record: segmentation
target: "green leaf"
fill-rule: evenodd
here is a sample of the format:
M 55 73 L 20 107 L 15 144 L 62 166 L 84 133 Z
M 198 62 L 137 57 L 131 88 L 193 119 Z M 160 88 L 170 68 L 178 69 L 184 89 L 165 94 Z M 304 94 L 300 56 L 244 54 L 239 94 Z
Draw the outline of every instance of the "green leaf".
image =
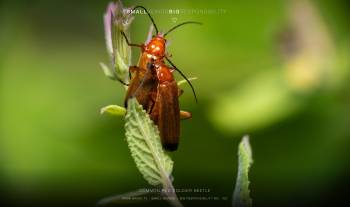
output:
M 183 80 L 177 82 L 178 87 L 179 86 L 187 82 L 184 78 Z M 199 78 L 196 77 L 192 77 L 187 79 L 190 81 L 195 80 Z
M 252 153 L 251 148 L 249 142 L 249 136 L 245 135 L 242 139 L 242 140 L 239 145 L 238 154 L 238 162 L 239 160 L 237 179 L 233 197 L 232 207 L 251 207 L 252 205 L 252 199 L 250 198 L 249 181 L 248 175 L 249 169 L 253 161 L 252 158 Z
M 118 116 L 124 116 L 126 112 L 126 109 L 123 107 L 116 105 L 110 105 L 103 107 L 100 111 L 101 114 L 107 113 L 111 115 Z
M 169 156 L 165 153 L 163 149 L 160 141 L 159 132 L 157 126 L 153 124 L 152 120 L 149 118 L 148 114 L 144 111 L 142 106 L 138 104 L 135 98 L 131 98 L 133 99 L 129 99 L 128 104 L 127 112 L 125 120 L 126 120 L 125 128 L 126 132 L 126 139 L 133 158 L 136 164 L 138 169 L 148 183 L 152 185 L 157 185 L 161 184 L 166 185 L 169 181 L 169 177 L 171 174 L 173 167 L 173 162 Z
M 115 54 L 116 63 L 115 64 L 115 72 L 117 77 L 121 80 L 127 83 L 129 80 L 129 69 L 130 61 L 126 61 L 130 59 L 124 59 L 129 57 L 127 57 L 123 58 L 121 52 L 117 51 Z M 126 46 L 129 48 L 130 48 L 128 45 Z M 130 56 L 131 58 L 131 55 Z
M 100 65 L 106 77 L 107 77 L 113 80 L 117 80 L 117 76 L 116 73 L 105 64 L 101 62 L 100 61 Z

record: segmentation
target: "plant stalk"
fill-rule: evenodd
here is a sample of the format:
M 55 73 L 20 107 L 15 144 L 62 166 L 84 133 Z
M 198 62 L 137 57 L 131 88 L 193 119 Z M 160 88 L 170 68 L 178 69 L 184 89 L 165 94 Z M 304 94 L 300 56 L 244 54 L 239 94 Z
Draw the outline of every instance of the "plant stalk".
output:
M 174 207 L 184 207 L 183 205 L 178 198 L 174 188 L 170 179 L 167 176 L 167 178 L 163 180 L 163 189 L 162 193 L 166 198 L 170 205 Z

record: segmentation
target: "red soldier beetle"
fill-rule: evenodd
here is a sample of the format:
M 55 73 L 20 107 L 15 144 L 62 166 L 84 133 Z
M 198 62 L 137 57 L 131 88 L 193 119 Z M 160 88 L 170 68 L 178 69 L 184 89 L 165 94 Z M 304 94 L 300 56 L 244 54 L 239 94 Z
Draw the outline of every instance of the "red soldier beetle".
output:
M 182 94 L 182 90 L 179 90 L 177 83 L 174 78 L 173 71 L 178 71 L 183 78 L 188 82 L 193 92 L 196 102 L 198 102 L 194 88 L 188 79 L 169 59 L 166 54 L 166 41 L 165 36 L 180 26 L 187 24 L 200 24 L 202 23 L 192 21 L 184 22 L 173 27 L 167 32 L 163 34 L 159 33 L 158 29 L 150 13 L 142 6 L 136 6 L 133 10 L 140 8 L 144 9 L 151 21 L 157 34 L 146 44 L 136 44 L 130 43 L 123 31 L 122 33 L 128 45 L 142 48 L 141 49 L 141 55 L 138 66 L 131 66 L 129 70 L 131 74 L 131 79 L 125 99 L 125 107 L 127 104 L 127 100 L 132 97 L 136 97 L 138 101 L 148 113 L 150 117 L 158 127 L 163 148 L 169 151 L 175 151 L 178 147 L 180 132 L 180 119 L 186 119 L 191 118 L 191 112 L 180 111 L 178 97 Z M 172 67 L 166 66 L 164 59 L 167 60 Z

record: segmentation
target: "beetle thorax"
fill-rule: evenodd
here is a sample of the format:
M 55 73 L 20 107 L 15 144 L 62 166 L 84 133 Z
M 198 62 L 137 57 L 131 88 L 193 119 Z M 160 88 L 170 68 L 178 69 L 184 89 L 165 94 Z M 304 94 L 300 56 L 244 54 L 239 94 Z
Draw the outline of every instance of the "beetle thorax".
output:
M 146 45 L 144 50 L 147 54 L 147 57 L 150 58 L 154 59 L 154 60 L 163 58 L 165 55 L 166 40 L 160 35 L 158 35 L 156 36 L 150 40 L 150 42 Z

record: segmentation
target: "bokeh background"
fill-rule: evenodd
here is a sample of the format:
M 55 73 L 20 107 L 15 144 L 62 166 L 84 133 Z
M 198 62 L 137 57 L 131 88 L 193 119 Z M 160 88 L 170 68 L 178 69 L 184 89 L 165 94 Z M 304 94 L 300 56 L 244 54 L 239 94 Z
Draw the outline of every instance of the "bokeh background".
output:
M 344 0 L 294 1 L 185 1 L 124 1 L 125 6 L 142 5 L 152 10 L 182 9 L 182 14 L 158 13 L 153 14 L 158 27 L 165 31 L 180 22 L 187 20 L 202 21 L 203 26 L 189 25 L 175 31 L 168 37 L 171 42 L 169 48 L 174 63 L 190 77 L 199 77 L 194 83 L 200 103 L 195 103 L 189 87 L 183 84 L 184 94 L 180 99 L 182 108 L 193 112 L 193 119 L 181 123 L 182 130 L 181 143 L 178 151 L 171 154 L 175 163 L 173 175 L 175 188 L 199 188 L 210 189 L 210 193 L 195 194 L 191 196 L 218 196 L 223 199 L 210 203 L 229 207 L 236 177 L 237 163 L 237 145 L 244 134 L 250 134 L 254 160 L 250 173 L 252 198 L 255 205 L 285 206 L 338 205 L 347 200 L 350 171 L 349 149 L 350 141 L 350 86 L 349 82 L 350 58 L 350 3 Z M 0 186 L 1 196 L 9 206 L 93 206 L 101 198 L 130 191 L 148 186 L 137 170 L 130 155 L 124 136 L 123 119 L 99 114 L 100 108 L 110 104 L 122 105 L 125 92 L 121 85 L 106 78 L 99 66 L 99 62 L 109 62 L 105 47 L 102 16 L 109 1 L 48 1 L 2 0 L 0 4 Z M 131 29 L 132 42 L 144 42 L 150 23 L 146 15 L 137 15 Z M 185 201 L 188 206 L 205 205 L 211 202 Z M 133 50 L 134 63 L 138 60 L 139 50 Z M 146 203 L 128 204 L 142 206 Z M 167 203 L 151 203 L 163 206 Z

